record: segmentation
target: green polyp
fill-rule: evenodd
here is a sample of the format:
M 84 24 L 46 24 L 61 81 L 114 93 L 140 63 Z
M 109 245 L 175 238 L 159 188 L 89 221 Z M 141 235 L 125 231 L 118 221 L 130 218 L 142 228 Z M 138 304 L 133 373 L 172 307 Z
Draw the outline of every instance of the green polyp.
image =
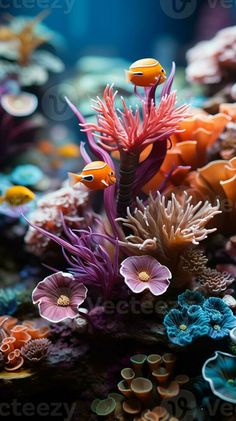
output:
M 236 386 L 235 379 L 230 379 L 226 382 L 229 384 L 233 386 Z
M 140 364 L 140 365 L 144 364 L 145 360 L 146 362 L 147 356 L 143 354 L 138 354 L 133 356 L 130 359 L 130 361 L 134 364 Z
M 98 403 L 99 405 L 100 399 L 96 399 L 92 402 L 91 407 L 91 411 L 95 413 L 96 413 L 96 410 Z
M 116 407 L 116 401 L 111 397 L 108 398 L 104 400 L 100 400 L 98 404 L 96 405 L 96 409 L 95 411 L 98 416 L 106 416 L 111 415 L 114 411 Z
M 130 368 L 124 368 L 123 370 L 122 368 L 121 374 L 122 378 L 128 382 L 132 380 L 135 376 L 135 372 Z
M 221 329 L 219 325 L 214 325 L 213 329 L 214 327 L 214 331 L 215 330 L 219 331 Z
M 179 329 L 183 331 L 187 330 L 187 326 L 183 324 L 182 323 L 179 327 Z
M 118 393 L 110 393 L 108 396 L 108 398 L 112 398 L 118 403 L 119 403 L 123 402 L 124 398 L 124 396 Z

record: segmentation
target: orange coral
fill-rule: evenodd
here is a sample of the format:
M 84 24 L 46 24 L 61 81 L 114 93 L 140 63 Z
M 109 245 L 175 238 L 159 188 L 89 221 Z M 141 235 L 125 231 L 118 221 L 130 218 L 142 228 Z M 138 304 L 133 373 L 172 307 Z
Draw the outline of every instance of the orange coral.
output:
M 159 188 L 165 182 L 166 178 L 170 184 L 177 185 L 181 184 L 190 170 L 191 169 L 196 169 L 204 165 L 207 161 L 207 152 L 210 147 L 212 147 L 231 119 L 232 118 L 224 113 L 220 113 L 215 115 L 210 115 L 203 112 L 195 112 L 193 116 L 184 120 L 179 124 L 178 129 L 182 131 L 171 136 L 172 148 L 168 151 L 164 162 L 159 172 L 145 185 L 143 190 L 146 194 Z
M 26 321 L 22 323 L 24 324 L 22 325 L 27 326 L 27 331 L 28 333 L 31 337 L 31 339 L 43 339 L 48 337 L 49 332 L 49 328 L 46 326 L 45 326 L 38 328 L 37 329 L 34 322 Z
M 7 355 L 7 359 L 5 369 L 8 371 L 15 371 L 19 369 L 24 364 L 24 360 L 19 349 L 15 349 Z
M 21 353 L 21 348 L 27 344 L 33 339 L 43 339 L 47 337 L 49 333 L 49 328 L 46 326 L 37 327 L 36 322 L 26 321 L 21 324 L 17 324 L 17 319 L 12 317 L 6 316 L 2 316 L 0 319 L 0 327 L 2 330 L 2 339 L 0 343 L 0 350 L 4 356 L 5 364 L 5 369 L 8 371 L 14 371 L 19 369 L 24 363 L 24 359 Z
M 27 327 L 22 325 L 16 325 L 11 331 L 11 336 L 16 339 L 15 344 L 15 348 L 19 348 L 19 349 L 23 346 L 28 342 L 30 341 L 31 337 L 27 331 Z

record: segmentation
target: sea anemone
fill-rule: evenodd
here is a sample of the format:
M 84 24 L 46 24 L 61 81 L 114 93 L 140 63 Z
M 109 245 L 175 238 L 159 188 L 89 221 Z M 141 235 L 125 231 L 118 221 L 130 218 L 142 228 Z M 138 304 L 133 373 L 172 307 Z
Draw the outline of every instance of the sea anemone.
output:
M 168 268 L 162 265 L 154 258 L 150 256 L 134 256 L 126 258 L 121 265 L 120 272 L 124 277 L 126 285 L 130 288 L 132 292 L 137 293 L 142 292 L 147 289 L 155 296 L 161 295 L 165 293 L 170 283 L 169 279 L 171 279 L 172 275 Z
M 221 339 L 228 336 L 231 329 L 236 328 L 236 318 L 230 308 L 226 305 L 222 299 L 214 297 L 211 297 L 205 301 L 203 305 L 203 310 L 207 313 L 209 317 L 210 329 L 208 333 L 209 336 L 214 339 Z
M 172 309 L 164 318 L 164 324 L 169 340 L 173 343 L 179 346 L 186 346 L 190 344 L 194 340 L 209 333 L 209 316 L 199 305 L 193 305 L 189 307 L 185 307 L 180 310 L 176 309 Z
M 119 248 L 118 241 L 105 234 L 96 233 L 91 230 L 79 230 L 73 231 L 67 226 L 61 214 L 61 219 L 63 227 L 64 233 L 69 240 L 65 240 L 58 236 L 35 225 L 32 225 L 34 229 L 44 236 L 52 240 L 63 248 L 63 254 L 66 261 L 70 266 L 67 268 L 68 272 L 72 274 L 75 279 L 82 282 L 86 285 L 91 285 L 101 290 L 104 297 L 108 298 L 113 292 L 114 287 L 120 279 L 119 274 Z M 106 249 L 103 245 L 106 241 L 112 248 L 114 252 L 113 259 L 108 253 Z
M 141 100 L 142 114 L 137 106 L 134 112 L 131 107 L 128 107 L 124 99 L 122 98 L 123 111 L 117 110 L 115 104 L 115 100 L 117 92 L 113 93 L 113 87 L 106 86 L 103 96 L 103 100 L 98 98 L 93 108 L 98 115 L 98 124 L 82 123 L 83 131 L 96 134 L 103 149 L 110 152 L 119 151 L 120 157 L 120 176 L 118 193 L 117 208 L 118 215 L 124 216 L 127 206 L 131 205 L 134 192 L 137 187 L 135 184 L 144 183 L 149 172 L 149 168 L 153 158 L 152 153 L 144 162 L 138 170 L 139 158 L 141 153 L 147 146 L 152 145 L 155 156 L 156 171 L 161 166 L 167 151 L 167 141 L 170 135 L 178 131 L 177 127 L 180 122 L 189 115 L 188 106 L 184 105 L 176 108 L 176 92 L 168 93 L 161 96 L 160 105 L 156 107 L 154 98 L 157 85 L 153 89 L 153 94 L 145 97 Z M 173 76 L 170 85 L 170 87 L 173 81 Z
M 235 385 L 236 373 L 236 356 L 219 351 L 216 351 L 214 356 L 208 359 L 203 366 L 202 371 L 203 378 L 208 382 L 214 395 L 225 401 L 236 404 L 236 389 Z
M 113 93 L 112 87 L 107 86 L 103 95 L 103 102 L 99 97 L 92 108 L 98 113 L 98 124 L 87 123 L 82 125 L 84 131 L 91 131 L 101 133 L 96 135 L 100 140 L 102 147 L 108 151 L 118 150 L 122 153 L 140 152 L 149 145 L 168 137 L 176 131 L 179 123 L 189 115 L 188 109 L 189 107 L 185 105 L 175 109 L 176 99 L 176 91 L 169 95 L 162 97 L 159 107 L 155 107 L 154 100 L 150 105 L 150 110 L 146 101 L 142 101 L 142 117 L 138 108 L 134 111 L 127 106 L 124 99 L 122 97 L 123 113 L 119 113 L 115 106 L 115 100 L 117 92 Z
M 69 273 L 58 272 L 47 277 L 37 285 L 32 294 L 32 299 L 34 304 L 38 304 L 40 316 L 54 323 L 57 323 L 68 318 L 73 319 L 78 315 L 78 307 L 83 303 L 86 298 L 87 292 L 87 288 L 81 283 L 80 283 Z
M 29 361 L 29 362 L 36 363 L 46 358 L 48 351 L 48 349 L 51 343 L 48 339 L 34 339 L 29 341 L 26 345 L 22 347 L 21 352 L 21 353 L 25 359 Z
M 198 291 L 186 290 L 186 291 L 178 296 L 178 303 L 180 307 L 183 307 L 188 308 L 193 305 L 199 305 L 201 308 L 205 300 L 204 296 L 199 292 Z
M 215 231 L 215 228 L 205 228 L 209 221 L 216 215 L 220 213 L 219 208 L 219 203 L 214 207 L 207 201 L 204 203 L 200 202 L 196 205 L 192 204 L 192 197 L 185 192 L 182 200 L 178 200 L 173 193 L 170 200 L 158 192 L 155 198 L 151 193 L 147 202 L 145 205 L 140 199 L 137 199 L 137 206 L 132 214 L 129 208 L 127 211 L 127 218 L 118 218 L 123 226 L 133 231 L 133 234 L 128 235 L 120 244 L 125 247 L 131 252 L 141 254 L 149 254 L 157 258 L 161 263 L 173 266 L 181 253 L 192 244 L 197 245 L 211 233 Z

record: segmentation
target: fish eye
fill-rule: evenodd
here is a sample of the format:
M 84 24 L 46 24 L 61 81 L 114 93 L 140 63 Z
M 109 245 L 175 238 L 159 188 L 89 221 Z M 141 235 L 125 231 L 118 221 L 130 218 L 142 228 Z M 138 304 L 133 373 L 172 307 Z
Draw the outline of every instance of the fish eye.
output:
M 164 69 L 160 70 L 163 72 L 161 73 L 164 73 Z
M 112 176 L 114 175 L 114 172 L 112 170 L 109 175 Z

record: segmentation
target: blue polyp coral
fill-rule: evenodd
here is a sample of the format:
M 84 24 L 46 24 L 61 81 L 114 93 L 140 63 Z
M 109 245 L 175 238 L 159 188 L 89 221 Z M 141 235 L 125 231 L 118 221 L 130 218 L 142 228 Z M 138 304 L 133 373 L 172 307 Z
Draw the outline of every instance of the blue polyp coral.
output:
M 205 300 L 205 298 L 200 292 L 187 289 L 186 291 L 178 296 L 178 302 L 179 306 L 188 308 L 189 307 L 193 305 L 198 305 L 202 307 Z
M 19 301 L 20 295 L 19 295 L 22 289 L 20 287 L 16 288 L 10 288 L 0 289 L 0 316 L 7 315 L 11 315 L 15 314 L 20 303 Z
M 169 340 L 173 343 L 180 346 L 186 346 L 190 344 L 195 340 L 209 333 L 209 317 L 207 313 L 203 311 L 201 307 L 197 305 L 193 305 L 191 306 L 180 310 L 176 309 L 172 309 L 164 318 L 164 324 Z
M 221 339 L 228 336 L 231 329 L 236 328 L 236 318 L 233 313 L 228 306 L 224 303 L 222 299 L 214 297 L 211 297 L 205 301 L 203 305 L 203 308 L 208 315 L 210 319 L 210 325 L 209 336 L 214 339 Z
M 203 377 L 210 385 L 213 394 L 222 399 L 226 401 L 231 403 L 236 404 L 236 356 L 226 353 L 220 351 L 216 351 L 214 356 L 208 359 L 205 363 L 202 369 L 202 373 Z

